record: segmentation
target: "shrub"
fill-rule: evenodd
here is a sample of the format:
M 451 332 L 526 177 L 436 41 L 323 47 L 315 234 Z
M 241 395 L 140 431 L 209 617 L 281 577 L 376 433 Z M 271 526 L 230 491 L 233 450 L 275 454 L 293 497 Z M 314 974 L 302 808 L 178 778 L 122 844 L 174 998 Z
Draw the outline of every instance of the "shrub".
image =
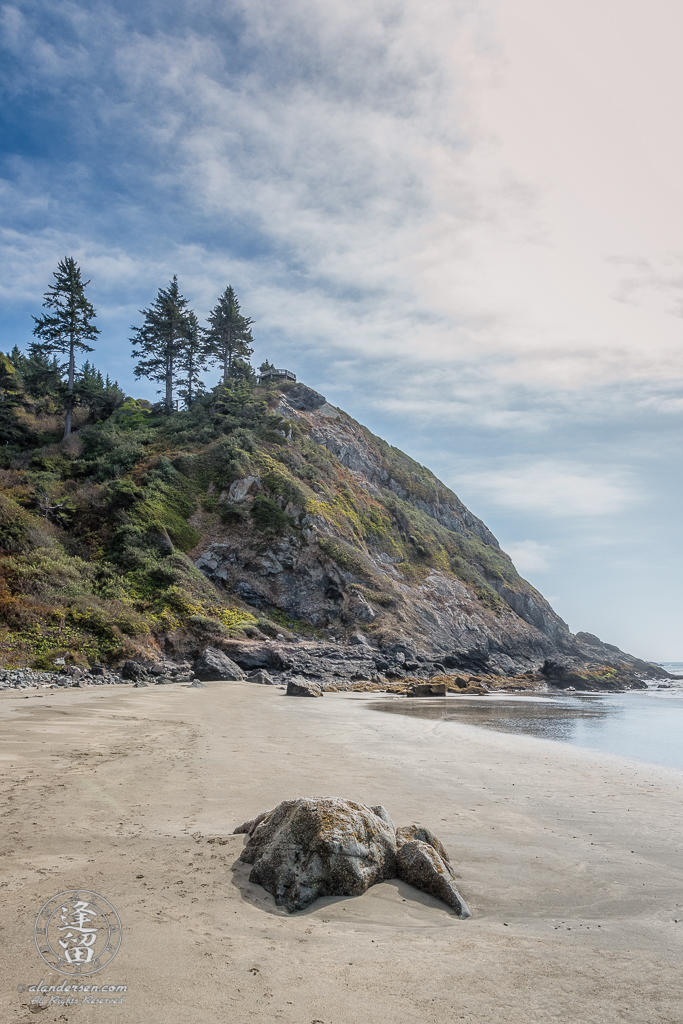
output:
M 204 614 L 191 615 L 186 624 L 197 632 L 211 635 L 222 638 L 227 638 L 229 634 L 227 629 L 223 623 Z
M 19 506 L 16 502 L 6 495 L 0 494 L 0 549 L 6 552 L 18 552 L 26 549 L 30 544 L 30 531 L 32 526 L 38 525 L 34 517 Z
M 273 500 L 263 495 L 257 495 L 252 505 L 250 514 L 257 529 L 264 533 L 275 534 L 280 534 L 290 525 L 288 517 Z
M 256 626 L 262 633 L 271 638 L 275 638 L 280 631 L 273 621 L 264 616 L 261 616 L 256 619 Z
M 378 576 L 370 559 L 357 549 L 337 538 L 321 538 L 318 543 L 322 550 L 343 569 L 360 579 L 376 585 L 380 582 Z
M 219 517 L 222 523 L 227 526 L 235 526 L 242 522 L 246 519 L 246 513 L 242 510 L 231 504 L 227 503 L 218 503 L 218 511 Z

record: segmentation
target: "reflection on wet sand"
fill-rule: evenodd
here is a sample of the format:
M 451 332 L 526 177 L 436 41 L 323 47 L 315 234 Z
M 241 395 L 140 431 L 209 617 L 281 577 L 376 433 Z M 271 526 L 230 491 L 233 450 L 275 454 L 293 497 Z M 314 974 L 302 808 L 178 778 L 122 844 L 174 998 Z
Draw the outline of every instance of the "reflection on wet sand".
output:
M 556 695 L 545 697 L 540 695 L 473 698 L 452 697 L 429 699 L 396 698 L 370 702 L 368 706 L 374 710 L 438 721 L 451 721 L 468 725 L 562 742 L 683 769 L 683 698 L 683 690 L 668 694 L 675 699 L 664 699 L 651 693 Z
M 530 699 L 521 697 L 514 700 L 504 700 L 445 698 L 422 702 L 396 699 L 389 702 L 377 702 L 370 705 L 375 709 L 440 721 L 450 720 L 510 733 L 520 733 L 546 739 L 570 742 L 579 724 L 585 724 L 587 728 L 600 729 L 602 720 L 616 710 L 602 705 L 596 697 L 574 699 L 572 704 L 538 697 Z

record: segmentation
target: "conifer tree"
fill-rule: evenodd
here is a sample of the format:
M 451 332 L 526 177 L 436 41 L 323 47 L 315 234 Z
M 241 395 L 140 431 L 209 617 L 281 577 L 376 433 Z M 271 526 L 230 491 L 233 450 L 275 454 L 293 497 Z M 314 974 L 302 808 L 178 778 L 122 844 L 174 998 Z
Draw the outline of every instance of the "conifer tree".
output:
M 19 351 L 15 348 L 14 352 L 7 355 L 0 353 L 0 436 L 5 445 L 24 442 L 28 436 L 30 432 L 26 424 L 19 419 L 16 414 L 16 409 L 25 402 L 26 398 L 20 374 L 14 362 L 14 354 Z
M 68 355 L 67 388 L 64 438 L 68 437 L 71 432 L 74 403 L 75 365 L 76 350 L 90 352 L 94 350 L 86 341 L 94 341 L 100 332 L 92 322 L 96 315 L 94 308 L 85 296 L 85 289 L 90 282 L 83 282 L 80 269 L 72 257 L 66 257 L 59 262 L 57 271 L 53 274 L 55 281 L 44 295 L 43 306 L 53 311 L 39 318 L 33 317 L 35 324 L 33 334 L 41 339 L 40 350 L 44 356 L 59 353 Z
M 51 399 L 63 406 L 65 387 L 63 379 L 62 368 L 54 354 L 50 360 L 39 342 L 32 342 L 29 346 L 27 355 L 22 354 L 16 345 L 10 354 L 10 358 L 21 378 L 26 394 L 33 399 Z
M 231 377 L 245 377 L 244 366 L 249 364 L 249 358 L 254 350 L 249 346 L 253 340 L 250 329 L 253 320 L 240 314 L 240 306 L 232 286 L 228 286 L 207 318 L 210 326 L 206 336 L 206 351 L 212 362 L 217 362 L 221 367 L 224 386 Z
M 205 384 L 199 379 L 199 375 L 206 367 L 205 332 L 199 325 L 195 312 L 190 311 L 187 316 L 184 336 L 179 343 L 177 362 L 177 368 L 180 375 L 177 381 L 179 394 L 189 409 L 196 398 L 200 395 L 205 393 Z
M 17 370 L 13 364 L 10 356 L 0 353 L 0 405 L 6 410 L 20 404 L 22 397 L 21 379 Z
M 75 387 L 75 396 L 79 405 L 87 406 L 89 410 L 89 421 L 93 423 L 111 416 L 123 403 L 125 396 L 117 382 L 112 382 L 109 377 L 103 378 L 102 373 L 87 360 L 77 376 Z
M 175 274 L 167 289 L 160 288 L 156 298 L 149 308 L 140 311 L 145 319 L 141 327 L 132 329 L 135 333 L 131 340 L 133 347 L 132 357 L 139 360 L 134 370 L 135 377 L 144 377 L 163 383 L 164 403 L 164 412 L 169 415 L 173 410 L 173 391 L 176 373 L 176 364 L 187 330 L 188 314 L 187 301 L 179 292 L 177 277 Z

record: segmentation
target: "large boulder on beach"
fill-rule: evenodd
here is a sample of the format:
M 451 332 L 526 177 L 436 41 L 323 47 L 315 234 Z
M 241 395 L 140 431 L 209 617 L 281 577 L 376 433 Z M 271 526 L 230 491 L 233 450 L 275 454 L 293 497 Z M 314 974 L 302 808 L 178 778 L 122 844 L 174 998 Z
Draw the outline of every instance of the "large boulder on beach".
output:
M 290 912 L 303 909 L 320 896 L 353 896 L 363 894 L 371 885 L 396 876 L 396 843 L 394 827 L 385 811 L 382 817 L 368 806 L 337 798 L 317 799 L 302 798 L 282 802 L 254 827 L 240 860 L 253 865 L 249 881 L 261 885 L 274 896 L 277 905 L 282 905 Z
M 246 834 L 249 838 L 239 860 L 253 865 L 249 881 L 262 886 L 274 896 L 277 905 L 284 905 L 289 912 L 303 909 L 320 896 L 359 896 L 377 882 L 396 877 L 443 901 L 463 919 L 472 915 L 458 891 L 447 851 L 431 830 L 415 824 L 396 829 L 386 809 L 380 805 L 371 807 L 336 798 L 304 799 L 283 801 L 272 811 L 263 812 L 236 828 L 233 834 Z
M 300 677 L 293 677 L 288 680 L 287 685 L 286 695 L 291 696 L 316 697 L 323 696 L 323 691 L 320 683 Z
M 457 888 L 454 872 L 450 864 L 446 850 L 438 839 L 430 830 L 420 826 L 412 825 L 398 830 L 396 834 L 397 846 L 396 864 L 398 877 L 403 881 L 435 897 L 448 905 L 463 919 L 470 917 L 471 913 Z
M 245 672 L 222 652 L 216 648 L 208 647 L 198 657 L 194 666 L 194 671 L 197 678 L 202 681 L 239 681 L 245 678 Z

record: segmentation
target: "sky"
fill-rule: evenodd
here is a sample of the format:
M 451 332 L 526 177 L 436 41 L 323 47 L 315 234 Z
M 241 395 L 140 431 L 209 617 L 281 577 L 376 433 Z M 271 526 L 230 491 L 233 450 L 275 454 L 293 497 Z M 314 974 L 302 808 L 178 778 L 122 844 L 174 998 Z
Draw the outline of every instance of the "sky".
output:
M 74 256 L 83 271 L 101 332 L 93 359 L 132 395 L 154 399 L 157 385 L 134 379 L 129 338 L 144 309 L 174 273 L 201 322 L 229 282 L 254 323 L 255 359 L 282 365 L 381 436 L 436 472 L 494 532 L 523 575 L 548 598 L 573 631 L 585 630 L 646 659 L 683 662 L 683 561 L 680 531 L 683 394 L 683 134 L 682 6 L 678 0 L 364 0 L 166 0 L 26 1 L 0 5 L 0 349 L 25 348 L 59 258 Z

